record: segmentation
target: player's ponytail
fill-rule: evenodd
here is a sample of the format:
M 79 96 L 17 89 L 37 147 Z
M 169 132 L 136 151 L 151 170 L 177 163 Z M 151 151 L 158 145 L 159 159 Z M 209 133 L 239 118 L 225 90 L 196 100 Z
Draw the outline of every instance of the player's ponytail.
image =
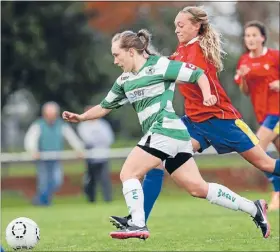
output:
M 125 31 L 121 33 L 118 33 L 113 37 L 112 42 L 114 42 L 118 40 L 120 40 L 120 48 L 126 49 L 133 48 L 135 49 L 141 54 L 145 52 L 150 55 L 159 55 L 159 54 L 155 48 L 151 45 L 151 39 L 152 35 L 149 31 L 145 29 L 142 29 L 135 33 L 131 31 Z

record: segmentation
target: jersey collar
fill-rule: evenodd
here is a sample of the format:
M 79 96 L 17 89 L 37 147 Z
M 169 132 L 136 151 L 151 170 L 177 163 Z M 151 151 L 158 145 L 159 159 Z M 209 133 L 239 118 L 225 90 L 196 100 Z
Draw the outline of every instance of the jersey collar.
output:
M 259 56 L 262 56 L 266 54 L 268 50 L 267 47 L 264 47 L 261 55 Z M 253 56 L 251 52 L 249 54 L 250 59 L 251 58 L 253 58 Z
M 184 45 L 186 46 L 190 44 L 192 44 L 196 42 L 197 40 L 198 42 L 199 37 L 198 36 L 192 39 L 187 43 Z

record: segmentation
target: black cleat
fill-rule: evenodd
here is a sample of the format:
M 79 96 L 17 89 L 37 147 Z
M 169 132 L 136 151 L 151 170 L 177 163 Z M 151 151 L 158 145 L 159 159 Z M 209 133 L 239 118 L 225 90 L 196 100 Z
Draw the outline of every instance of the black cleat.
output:
M 128 226 L 123 228 L 122 228 L 119 230 L 111 232 L 110 235 L 113 238 L 118 239 L 122 239 L 137 238 L 145 240 L 145 239 L 149 238 L 150 234 L 148 229 L 146 226 L 142 227 L 134 226 Z
M 128 221 L 132 219 L 131 215 L 127 215 L 129 216 L 122 217 L 114 216 L 110 216 L 109 218 L 111 223 L 115 226 L 116 226 L 117 229 L 121 229 L 126 227 L 128 225 Z
M 266 201 L 262 199 L 263 200 L 258 200 L 254 202 L 257 208 L 257 212 L 255 218 L 254 216 L 253 220 L 257 226 L 261 228 L 262 234 L 264 238 L 268 238 L 270 234 L 270 225 L 267 218 L 267 205 Z

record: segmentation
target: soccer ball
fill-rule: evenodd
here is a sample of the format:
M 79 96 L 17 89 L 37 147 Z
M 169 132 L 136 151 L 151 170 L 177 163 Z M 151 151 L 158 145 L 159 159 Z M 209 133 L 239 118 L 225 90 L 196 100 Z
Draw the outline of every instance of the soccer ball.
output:
M 30 249 L 34 248 L 40 239 L 40 231 L 38 225 L 32 220 L 28 218 L 24 217 L 20 217 L 15 219 L 9 223 L 6 229 L 6 240 L 9 246 L 16 250 L 19 249 Z

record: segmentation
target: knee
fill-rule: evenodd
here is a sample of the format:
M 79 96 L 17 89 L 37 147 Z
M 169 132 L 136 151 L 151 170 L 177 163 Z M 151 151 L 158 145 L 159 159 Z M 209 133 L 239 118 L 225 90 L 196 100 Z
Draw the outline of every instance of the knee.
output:
M 136 179 L 140 180 L 142 177 L 143 176 L 139 173 L 133 172 L 129 171 L 131 172 L 125 171 L 121 171 L 120 174 L 120 180 L 123 182 L 129 179 Z
M 188 189 L 190 190 L 188 190 L 191 196 L 201 198 L 206 198 L 208 190 L 207 183 L 204 184 L 206 185 L 199 183 L 195 184 L 194 184 Z
M 201 147 L 199 142 L 196 140 L 192 138 L 191 141 L 193 147 L 193 151 L 194 153 L 198 151 Z
M 198 188 L 195 188 L 193 189 L 189 192 L 191 196 L 200 198 L 204 198 L 204 195 L 202 191 Z

